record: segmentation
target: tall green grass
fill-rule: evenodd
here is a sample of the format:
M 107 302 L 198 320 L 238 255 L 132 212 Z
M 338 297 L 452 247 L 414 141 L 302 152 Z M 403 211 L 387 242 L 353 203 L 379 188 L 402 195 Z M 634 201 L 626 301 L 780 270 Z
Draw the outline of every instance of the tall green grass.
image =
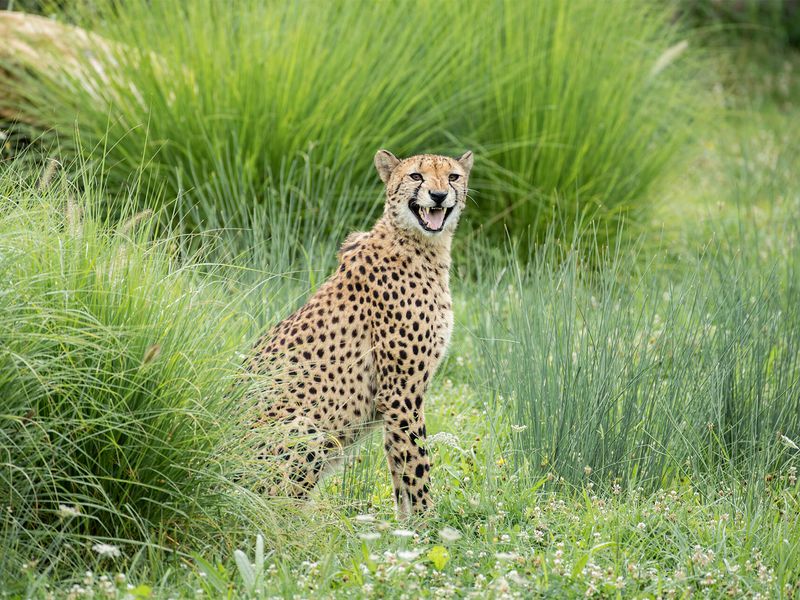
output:
M 80 40 L 68 31 L 58 34 L 55 52 L 37 38 L 34 60 L 3 61 L 14 77 L 3 83 L 21 120 L 55 132 L 67 147 L 77 126 L 85 149 L 104 149 L 110 184 L 123 190 L 144 164 L 144 179 L 164 184 L 167 198 L 177 198 L 188 227 L 245 226 L 246 209 L 262 203 L 316 231 L 316 212 L 340 214 L 350 224 L 376 212 L 377 182 L 370 163 L 375 149 L 384 145 L 401 155 L 425 151 L 459 152 L 469 145 L 479 157 L 470 223 L 500 233 L 504 227 L 541 236 L 555 213 L 570 232 L 575 222 L 595 219 L 614 232 L 619 217 L 641 218 L 654 198 L 650 193 L 679 152 L 699 102 L 686 78 L 689 63 L 667 13 L 631 0 L 609 3 L 591 1 L 522 3 L 500 0 L 488 3 L 436 2 L 237 2 L 159 0 L 151 3 L 84 2 L 71 15 L 76 22 L 103 37 Z M 317 194 L 301 205 L 290 204 L 282 190 L 301 184 L 309 168 Z M 140 207 L 153 197 L 139 197 Z
M 212 265 L 199 265 L 180 257 L 181 239 L 167 234 L 156 240 L 155 219 L 149 214 L 132 214 L 121 223 L 109 225 L 92 213 L 101 193 L 87 173 L 81 190 L 58 176 L 45 188 L 14 167 L 0 174 L 0 500 L 0 587 L 12 592 L 23 562 L 38 561 L 38 571 L 54 576 L 104 561 L 92 548 L 99 542 L 113 544 L 122 552 L 116 564 L 160 565 L 156 557 L 199 550 L 228 550 L 242 532 L 262 531 L 272 547 L 299 542 L 291 532 L 295 524 L 281 505 L 256 495 L 233 479 L 250 474 L 244 423 L 246 384 L 234 385 L 253 330 L 252 317 L 241 305 L 247 294 L 232 294 Z M 283 524 L 278 528 L 276 513 L 282 510 Z
M 496 185 L 485 184 L 477 203 L 489 202 L 479 217 L 519 232 L 529 225 L 540 242 L 554 221 L 567 233 L 594 220 L 604 235 L 617 233 L 622 217 L 633 223 L 641 223 L 655 197 L 649 196 L 662 175 L 670 170 L 688 132 L 686 127 L 697 114 L 698 98 L 690 95 L 694 87 L 686 79 L 692 60 L 684 55 L 688 45 L 662 13 L 637 3 L 534 2 L 530 3 L 505 3 L 497 14 L 476 15 L 476 22 L 498 23 L 477 48 L 476 72 L 485 72 L 488 82 L 474 139 L 484 146 L 487 175 Z
M 741 233 L 730 240 L 718 241 L 686 266 L 676 282 L 666 278 L 656 264 L 641 268 L 631 254 L 620 251 L 605 259 L 597 258 L 603 267 L 594 272 L 581 268 L 582 252 L 545 248 L 525 267 L 511 260 L 507 268 L 487 272 L 497 283 L 491 293 L 477 288 L 464 318 L 480 356 L 478 367 L 493 405 L 506 421 L 517 465 L 534 478 L 551 474 L 577 485 L 590 479 L 609 486 L 614 482 L 657 488 L 687 478 L 718 482 L 734 479 L 755 488 L 788 457 L 796 453 L 789 448 L 800 439 L 800 311 L 796 226 L 777 220 L 771 226 L 783 229 L 783 243 L 764 245 L 762 236 Z

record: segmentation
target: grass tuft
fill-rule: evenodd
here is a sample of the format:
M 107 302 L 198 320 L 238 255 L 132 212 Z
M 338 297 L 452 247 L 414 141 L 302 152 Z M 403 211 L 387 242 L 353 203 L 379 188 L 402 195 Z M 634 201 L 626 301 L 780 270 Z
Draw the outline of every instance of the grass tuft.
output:
M 792 244 L 766 251 L 743 230 L 735 239 L 716 242 L 684 268 L 680 281 L 672 281 L 652 266 L 637 267 L 637 256 L 620 250 L 600 261 L 598 271 L 582 269 L 580 249 L 564 251 L 553 245 L 544 245 L 526 267 L 510 259 L 488 276 L 497 283 L 490 295 L 476 290 L 466 318 L 481 356 L 478 366 L 493 404 L 508 420 L 515 461 L 533 481 L 549 474 L 579 486 L 589 480 L 608 486 L 615 483 L 652 489 L 669 486 L 688 476 L 695 480 L 735 480 L 756 487 L 790 455 L 780 438 L 800 439 L 800 362 L 797 357 L 800 327 L 797 247 Z M 786 226 L 785 239 L 794 239 L 797 234 L 792 224 Z
M 233 386 L 242 364 L 239 351 L 249 345 L 251 321 L 210 272 L 214 267 L 178 259 L 181 240 L 171 235 L 158 237 L 153 214 L 133 214 L 118 224 L 108 224 L 91 213 L 99 190 L 90 190 L 92 176 L 85 177 L 83 192 L 57 174 L 45 190 L 35 180 L 24 186 L 11 168 L 0 176 L 0 332 L 0 536 L 0 571 L 17 572 L 21 562 L 35 559 L 46 572 L 60 573 L 110 556 L 126 563 L 143 554 L 166 555 L 205 547 L 225 549 L 243 529 L 263 531 L 274 548 L 291 543 L 289 531 L 274 526 L 283 505 L 253 494 L 232 479 L 248 472 L 240 457 L 246 452 L 241 407 L 246 386 Z

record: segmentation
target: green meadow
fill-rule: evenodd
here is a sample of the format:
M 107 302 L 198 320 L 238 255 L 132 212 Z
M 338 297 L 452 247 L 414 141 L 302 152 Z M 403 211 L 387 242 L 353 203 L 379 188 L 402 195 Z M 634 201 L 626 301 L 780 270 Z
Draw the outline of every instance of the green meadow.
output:
M 0 2 L 0 79 L 0 598 L 794 598 L 800 594 L 800 98 L 800 13 L 792 1 L 726 3 L 701 0 L 595 2 L 330 1 L 52 1 Z M 350 449 L 344 466 L 302 502 L 255 493 L 262 466 L 250 455 L 242 416 L 250 410 L 242 363 L 258 336 L 302 304 L 336 267 L 336 251 L 350 230 L 370 228 L 384 202 L 371 157 L 382 146 L 402 156 L 423 152 L 476 155 L 467 208 L 454 241 L 451 280 L 456 320 L 452 344 L 426 399 L 434 507 L 425 517 L 396 521 L 390 479 L 377 433 Z

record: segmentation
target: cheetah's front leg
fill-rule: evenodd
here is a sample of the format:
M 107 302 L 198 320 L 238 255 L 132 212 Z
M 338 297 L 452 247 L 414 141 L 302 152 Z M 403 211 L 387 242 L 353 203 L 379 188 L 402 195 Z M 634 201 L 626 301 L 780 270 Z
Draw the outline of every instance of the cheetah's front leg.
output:
M 378 410 L 382 413 L 384 429 L 384 447 L 393 482 L 398 518 L 404 519 L 412 513 L 424 511 L 432 505 L 429 492 L 430 462 L 427 450 L 424 444 L 426 433 L 421 395 L 416 402 L 396 388 L 383 394 L 383 400 L 378 403 Z

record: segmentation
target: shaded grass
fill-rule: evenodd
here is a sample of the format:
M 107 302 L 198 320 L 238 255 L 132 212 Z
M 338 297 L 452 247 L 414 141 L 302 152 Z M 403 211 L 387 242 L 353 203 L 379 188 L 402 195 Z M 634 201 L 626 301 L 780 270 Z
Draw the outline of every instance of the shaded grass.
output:
M 780 51 L 787 46 L 797 47 L 800 43 L 800 5 L 793 0 L 770 0 L 766 1 L 750 0 L 735 3 L 715 2 L 707 0 L 682 0 L 678 4 L 680 10 L 694 27 L 702 28 L 710 35 L 750 41 L 767 42 L 776 50 Z

